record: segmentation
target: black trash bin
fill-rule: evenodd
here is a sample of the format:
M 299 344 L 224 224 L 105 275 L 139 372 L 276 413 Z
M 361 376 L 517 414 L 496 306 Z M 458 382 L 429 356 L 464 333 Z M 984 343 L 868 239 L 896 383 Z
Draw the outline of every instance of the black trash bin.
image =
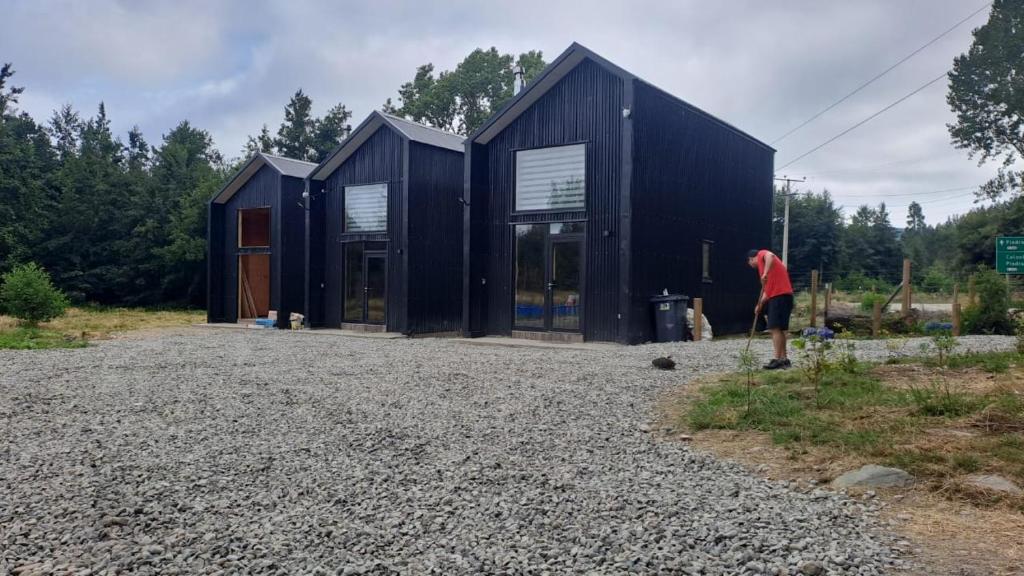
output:
M 653 296 L 650 300 L 653 306 L 655 326 L 656 342 L 677 342 L 689 339 L 689 329 L 686 317 L 686 312 L 688 305 L 688 296 L 675 294 Z

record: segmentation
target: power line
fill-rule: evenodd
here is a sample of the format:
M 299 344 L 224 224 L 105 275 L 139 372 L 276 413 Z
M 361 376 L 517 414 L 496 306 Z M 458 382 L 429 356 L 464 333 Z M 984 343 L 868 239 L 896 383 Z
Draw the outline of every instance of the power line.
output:
M 937 77 L 904 96 L 875 113 L 857 123 L 821 144 L 798 156 L 776 170 L 782 170 L 837 140 L 856 129 L 874 119 L 908 99 L 946 77 L 950 71 L 948 70 Z
M 968 186 L 921 192 L 896 193 L 886 194 L 888 193 L 871 195 L 867 194 L 844 194 L 834 196 L 837 198 L 841 196 L 851 198 L 883 198 L 893 197 L 895 198 L 911 196 L 929 196 L 952 192 L 958 192 L 968 190 L 973 190 L 978 188 L 982 185 L 976 185 L 972 186 Z
M 992 6 L 990 2 L 956 23 L 951 27 L 929 41 L 871 79 L 857 87 L 852 91 L 799 125 L 774 140 L 770 144 L 774 145 L 812 122 L 884 76 L 939 40 L 981 12 Z

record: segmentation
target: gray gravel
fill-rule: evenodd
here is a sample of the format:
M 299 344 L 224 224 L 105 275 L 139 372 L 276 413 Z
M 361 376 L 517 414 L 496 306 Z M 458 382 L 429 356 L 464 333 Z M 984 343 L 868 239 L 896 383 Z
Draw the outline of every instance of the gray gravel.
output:
M 138 339 L 107 341 L 83 350 L 0 352 L 0 574 L 300 574 L 880 574 L 902 563 L 877 520 L 873 502 L 767 480 L 647 432 L 657 394 L 702 372 L 732 369 L 742 340 L 587 351 L 479 346 L 448 340 L 378 340 L 292 333 L 191 329 Z M 965 349 L 1009 348 L 1012 338 L 964 338 Z M 672 352 L 680 367 L 673 373 L 650 369 L 650 358 Z M 861 343 L 862 355 L 884 356 L 882 343 Z M 754 344 L 766 356 L 768 344 Z

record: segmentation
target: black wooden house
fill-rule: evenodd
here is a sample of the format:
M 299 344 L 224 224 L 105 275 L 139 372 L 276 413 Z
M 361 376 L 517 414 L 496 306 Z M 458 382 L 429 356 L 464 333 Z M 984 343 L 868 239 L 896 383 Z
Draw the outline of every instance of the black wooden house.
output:
M 303 311 L 304 304 L 305 212 L 303 204 L 304 179 L 316 165 L 310 163 L 257 152 L 239 171 L 208 203 L 208 321 L 212 323 L 245 321 L 266 318 L 271 310 L 278 312 L 278 326 L 287 327 L 290 313 Z
M 774 149 L 749 135 L 638 78 L 578 44 L 573 44 L 466 140 L 463 334 L 469 336 L 517 334 L 521 331 L 562 332 L 575 339 L 637 343 L 653 339 L 651 297 L 666 291 L 704 298 L 705 313 L 717 333 L 741 332 L 749 323 L 759 287 L 755 274 L 745 264 L 745 251 L 770 244 Z
M 462 301 L 462 244 L 463 138 L 380 112 L 374 112 L 308 176 L 309 208 L 308 317 L 312 326 L 372 329 L 406 333 L 458 332 L 461 327 Z

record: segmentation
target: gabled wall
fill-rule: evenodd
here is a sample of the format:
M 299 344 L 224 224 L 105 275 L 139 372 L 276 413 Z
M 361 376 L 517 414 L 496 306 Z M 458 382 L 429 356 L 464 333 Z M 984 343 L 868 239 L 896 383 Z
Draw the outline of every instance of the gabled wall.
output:
M 241 209 L 267 207 L 271 208 L 271 264 L 270 309 L 280 310 L 281 300 L 280 277 L 282 251 L 280 217 L 280 174 L 271 167 L 264 165 L 224 204 L 221 221 L 213 223 L 222 227 L 223 233 L 223 248 L 220 255 L 225 322 L 237 322 L 238 302 L 238 251 L 237 244 L 238 232 L 237 211 Z
M 772 180 L 774 153 L 770 148 L 641 81 L 634 82 L 632 208 L 632 298 L 630 342 L 642 342 L 652 339 L 652 314 L 649 298 L 667 288 L 671 292 L 704 298 L 704 311 L 716 334 L 748 331 L 759 289 L 757 277 L 746 264 L 745 253 L 751 248 L 770 246 L 773 189 Z M 712 240 L 711 283 L 702 282 L 702 240 Z
M 402 300 L 405 263 L 408 251 L 405 247 L 402 188 L 403 156 L 404 140 L 390 128 L 381 127 L 333 172 L 325 179 L 320 204 L 323 211 L 323 235 L 320 240 L 312 238 L 310 243 L 323 242 L 323 288 L 314 285 L 311 290 L 321 289 L 319 299 L 322 309 L 322 319 L 317 324 L 330 327 L 339 327 L 342 320 L 344 279 L 343 274 L 343 243 L 347 241 L 388 241 L 388 303 L 386 315 L 386 326 L 389 331 L 406 331 L 406 311 Z M 379 183 L 388 183 L 388 231 L 378 234 L 343 234 L 343 190 L 345 186 Z M 318 300 L 311 295 L 311 302 Z
M 466 176 L 471 204 L 463 225 L 472 233 L 467 250 L 469 274 L 463 287 L 468 292 L 466 332 L 474 335 L 511 333 L 514 291 L 513 268 L 514 247 L 511 223 L 586 220 L 583 332 L 587 340 L 615 340 L 618 332 L 619 258 L 618 236 L 621 186 L 624 82 L 618 77 L 587 59 L 570 72 L 528 109 L 487 144 L 472 144 L 470 151 L 471 172 Z M 586 207 L 583 211 L 537 214 L 514 214 L 514 150 L 571 144 L 586 142 Z

